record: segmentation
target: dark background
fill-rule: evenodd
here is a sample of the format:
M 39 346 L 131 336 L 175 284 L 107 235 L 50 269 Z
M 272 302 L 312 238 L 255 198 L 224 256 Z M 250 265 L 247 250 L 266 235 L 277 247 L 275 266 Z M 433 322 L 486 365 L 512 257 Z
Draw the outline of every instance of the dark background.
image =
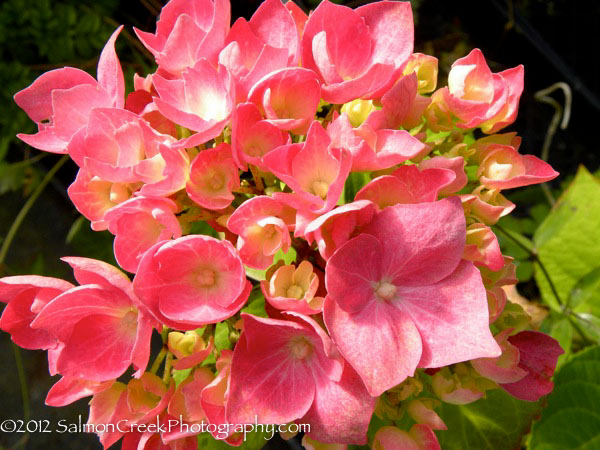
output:
M 552 183 L 556 189 L 574 174 L 580 163 L 592 171 L 598 170 L 600 162 L 597 140 L 600 115 L 600 68 L 598 58 L 600 3 L 573 0 L 471 1 L 416 0 L 412 2 L 416 25 L 415 50 L 437 56 L 440 61 L 439 85 L 443 84 L 451 63 L 475 47 L 481 48 L 494 73 L 521 64 L 525 64 L 525 88 L 517 121 L 507 130 L 516 130 L 523 138 L 521 152 L 540 156 L 543 141 L 554 112 L 553 107 L 534 100 L 534 93 L 560 81 L 568 82 L 573 92 L 571 120 L 567 129 L 557 131 L 551 146 L 549 161 L 562 175 Z M 135 71 L 141 74 L 153 71 L 149 57 L 135 41 L 132 26 L 153 32 L 160 0 L 61 0 L 2 0 L 0 6 L 0 170 L 0 240 L 4 236 L 27 197 L 59 157 L 48 154 L 34 164 L 22 165 L 22 161 L 41 153 L 26 146 L 14 137 L 17 132 L 34 132 L 34 126 L 12 100 L 14 93 L 25 87 L 44 71 L 67 65 L 83 68 L 93 74 L 101 48 L 118 24 L 125 24 L 128 33 L 123 33 L 116 44 L 129 84 Z M 57 258 L 67 255 L 87 256 L 112 261 L 110 234 L 91 232 L 86 222 L 79 219 L 65 192 L 77 172 L 73 163 L 64 166 L 27 216 L 0 270 L 0 276 L 34 273 L 71 279 L 70 271 Z M 79 414 L 87 421 L 87 400 L 81 400 L 68 407 L 57 409 L 43 406 L 46 393 L 55 380 L 48 376 L 45 352 L 21 351 L 32 419 L 49 419 L 53 427 L 60 419 L 75 423 Z M 0 420 L 24 418 L 24 408 L 17 368 L 9 336 L 3 333 L 0 337 Z M 54 449 L 59 448 L 96 449 L 101 447 L 93 434 L 34 434 L 19 442 L 23 435 L 0 434 L 0 448 Z M 538 190 L 529 195 L 508 195 L 518 206 L 515 215 L 524 215 L 541 196 Z M 261 1 L 232 0 L 232 16 L 249 18 Z M 315 7 L 318 1 L 296 1 L 306 9 Z M 369 1 L 338 1 L 356 7 Z M 565 103 L 561 92 L 552 95 L 560 104 Z M 280 448 L 284 443 L 271 443 L 270 448 Z M 535 294 L 535 289 L 527 286 L 525 291 Z

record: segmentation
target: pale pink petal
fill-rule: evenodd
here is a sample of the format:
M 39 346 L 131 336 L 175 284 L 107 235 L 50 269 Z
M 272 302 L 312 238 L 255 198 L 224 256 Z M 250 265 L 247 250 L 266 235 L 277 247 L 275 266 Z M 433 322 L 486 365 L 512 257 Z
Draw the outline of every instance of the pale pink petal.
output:
M 100 56 L 98 64 L 98 85 L 102 88 L 109 94 L 115 107 L 119 108 L 123 108 L 125 99 L 125 87 L 122 69 L 115 51 L 115 42 L 123 27 L 121 25 L 111 36 L 107 42 Z
M 113 384 L 112 380 L 101 382 L 91 381 L 78 378 L 69 378 L 63 377 L 53 385 L 49 391 L 45 400 L 45 404 L 49 406 L 58 407 L 65 406 L 83 398 L 93 395 L 109 388 Z
M 355 371 L 347 364 L 339 382 L 317 383 L 314 402 L 309 410 L 300 422 L 309 423 L 311 427 L 309 435 L 318 441 L 364 445 L 367 441 L 367 430 L 375 407 L 376 399 L 368 393 L 362 381 Z
M 417 204 L 400 204 L 386 208 L 377 214 L 362 231 L 373 235 L 381 242 L 386 242 L 382 258 L 382 267 L 389 272 L 382 274 L 392 278 L 395 284 L 410 286 L 421 286 L 439 281 L 454 272 L 461 259 L 465 243 L 465 231 L 466 227 L 463 209 L 460 200 L 455 197 L 436 202 Z
M 472 263 L 463 261 L 452 274 L 435 284 L 426 286 L 412 287 L 398 286 L 398 296 L 397 307 L 411 318 L 418 329 L 422 342 L 423 349 L 419 367 L 440 367 L 459 362 L 482 357 L 492 357 L 499 356 L 501 352 L 489 329 L 487 299 L 479 272 Z
M 365 302 L 361 310 L 353 313 L 344 310 L 345 298 L 331 296 L 331 291 L 330 296 L 326 297 L 324 308 L 324 319 L 328 330 L 343 356 L 357 372 L 372 396 L 378 396 L 413 375 L 421 356 L 421 339 L 418 331 L 410 317 L 393 306 L 376 299 L 373 293 L 371 301 Z

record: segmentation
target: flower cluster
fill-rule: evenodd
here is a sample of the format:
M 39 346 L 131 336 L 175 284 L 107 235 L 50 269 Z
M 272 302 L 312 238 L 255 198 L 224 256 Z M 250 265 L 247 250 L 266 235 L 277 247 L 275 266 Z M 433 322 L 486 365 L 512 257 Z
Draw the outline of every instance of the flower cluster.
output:
M 311 429 L 303 438 L 308 449 L 324 444 L 370 444 L 374 448 L 439 449 L 435 431 L 447 428 L 434 409 L 442 402 L 465 404 L 484 397 L 487 390 L 500 388 L 518 398 L 534 402 L 552 390 L 551 376 L 561 349 L 553 338 L 528 329 L 528 315 L 507 299 L 503 286 L 516 283 L 511 258 L 502 255 L 491 226 L 515 207 L 501 191 L 553 179 L 559 174 L 537 157 L 519 154 L 520 138 L 514 133 L 495 134 L 514 121 L 523 87 L 523 66 L 492 73 L 479 49 L 453 63 L 446 87 L 437 89 L 437 58 L 413 52 L 413 20 L 409 2 L 383 1 L 352 9 L 324 1 L 308 16 L 292 1 L 265 0 L 250 20 L 239 19 L 231 26 L 228 0 L 171 0 L 162 10 L 155 33 L 134 30 L 158 63 L 155 73 L 134 77 L 134 91 L 126 95 L 123 73 L 114 48 L 121 27 L 109 39 L 99 59 L 97 78 L 71 67 L 46 72 L 14 98 L 38 126 L 38 133 L 18 137 L 42 151 L 68 154 L 80 169 L 67 193 L 94 229 L 113 233 L 116 261 L 134 278 L 101 261 L 75 257 L 65 258 L 80 286 L 49 277 L 19 276 L 0 278 L 0 300 L 6 302 L 0 325 L 23 348 L 47 350 L 50 373 L 62 376 L 49 392 L 45 403 L 58 407 L 91 395 L 89 423 L 141 423 L 177 420 L 187 424 L 308 423 Z M 123 449 L 197 448 L 194 432 L 147 432 L 114 430 L 99 435 L 105 449 L 123 437 Z M 163 347 L 150 365 L 152 334 L 162 336 Z M 233 446 L 242 444 L 241 433 L 231 432 L 225 440 Z M 374 413 L 385 425 L 366 434 Z M 403 417 L 406 429 L 393 426 Z

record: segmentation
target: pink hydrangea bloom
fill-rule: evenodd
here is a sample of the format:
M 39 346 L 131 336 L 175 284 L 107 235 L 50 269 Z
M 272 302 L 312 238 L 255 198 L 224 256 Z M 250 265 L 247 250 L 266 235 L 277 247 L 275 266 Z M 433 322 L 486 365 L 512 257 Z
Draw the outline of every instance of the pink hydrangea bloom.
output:
M 261 289 L 265 298 L 271 305 L 277 309 L 287 311 L 292 311 L 303 314 L 308 315 L 316 314 L 321 312 L 324 298 L 316 295 L 318 290 L 320 281 L 318 275 L 313 271 L 313 267 L 311 263 L 307 261 L 302 261 L 297 268 L 293 265 L 284 265 L 280 267 L 274 272 L 269 280 L 261 282 Z
M 442 90 L 445 101 L 454 115 L 460 119 L 457 125 L 462 128 L 468 128 L 481 127 L 484 132 L 489 134 L 494 133 L 512 123 L 516 118 L 520 96 L 523 90 L 523 82 L 524 70 L 522 65 L 496 74 L 492 73 L 488 66 L 482 53 L 479 49 L 474 49 L 466 56 L 454 62 L 448 78 L 448 87 Z
M 310 436 L 318 440 L 329 442 L 365 444 L 368 424 L 374 407 L 375 399 L 368 394 L 359 378 L 349 366 L 345 365 L 325 331 L 312 319 L 296 313 L 286 313 L 287 320 L 265 319 L 243 314 L 244 330 L 235 348 L 231 369 L 230 389 L 227 404 L 227 417 L 231 423 L 254 423 L 256 417 L 259 423 L 285 423 L 300 419 L 301 423 L 311 423 Z
M 136 171 L 143 183 L 138 194 L 150 197 L 164 197 L 169 196 L 185 188 L 189 175 L 189 167 L 190 163 L 189 158 L 185 150 L 181 148 L 174 148 L 168 145 L 160 144 L 158 153 L 151 158 L 147 158 L 139 163 Z
M 520 361 L 520 354 L 519 349 L 510 343 L 508 339 L 513 329 L 506 329 L 497 334 L 494 338 L 502 350 L 502 355 L 495 358 L 479 358 L 471 361 L 472 365 L 479 374 L 498 383 L 515 383 L 524 378 L 529 373 L 518 366 Z
M 293 14 L 289 9 L 293 2 L 289 2 L 284 6 L 280 0 L 265 0 L 258 8 L 249 21 L 240 17 L 232 26 L 226 40 L 225 47 L 219 54 L 219 62 L 227 67 L 236 80 L 236 91 L 238 103 L 246 100 L 248 93 L 254 84 L 264 76 L 279 69 L 291 66 L 296 66 L 298 62 L 300 45 L 300 36 L 296 26 Z
M 0 301 L 7 304 L 0 318 L 0 329 L 11 334 L 11 339 L 19 346 L 28 349 L 47 349 L 55 346 L 57 341 L 54 335 L 45 330 L 31 328 L 30 324 L 50 301 L 62 293 L 74 287 L 71 283 L 59 279 L 32 275 L 27 276 L 16 276 L 0 278 Z
M 408 432 L 392 426 L 385 426 L 379 429 L 375 435 L 373 444 L 373 448 L 384 450 L 440 450 L 441 448 L 433 430 L 428 425 L 417 424 L 412 426 Z
M 359 200 L 338 207 L 321 216 L 309 223 L 306 227 L 304 234 L 306 240 L 311 243 L 316 240 L 320 255 L 326 260 L 330 258 L 339 247 L 360 232 L 360 228 L 368 224 L 374 216 L 376 208 L 373 202 L 366 200 Z
M 297 209 L 306 209 L 313 213 L 322 214 L 332 209 L 340 198 L 345 181 L 349 173 L 352 163 L 352 157 L 348 150 L 332 146 L 331 140 L 322 126 L 318 121 L 314 121 L 309 129 L 305 143 L 284 145 L 273 150 L 263 157 L 264 165 L 274 174 L 287 184 L 294 192 L 293 194 L 275 193 L 274 198 L 284 201 Z
M 141 258 L 148 249 L 158 242 L 174 238 L 180 238 L 182 233 L 180 225 L 174 213 L 177 212 L 178 207 L 172 200 L 165 198 L 149 198 L 140 196 L 121 203 L 106 212 L 103 219 L 109 223 L 108 230 L 115 235 L 114 246 L 115 257 L 120 266 L 127 271 L 135 273 Z
M 414 165 L 400 167 L 390 174 L 377 177 L 358 191 L 355 197 L 355 201 L 368 200 L 374 203 L 381 209 L 397 204 L 408 204 L 437 201 L 440 190 L 452 184 L 457 176 L 450 170 L 441 168 L 421 169 Z
M 490 228 L 480 223 L 473 223 L 467 227 L 466 244 L 463 258 L 472 261 L 479 266 L 484 266 L 493 271 L 501 270 L 504 265 L 504 259 L 496 236 Z
M 238 207 L 228 219 L 227 226 L 230 231 L 238 235 L 237 248 L 244 264 L 257 269 L 266 269 L 273 261 L 275 253 L 281 249 L 286 253 L 291 243 L 291 238 L 289 232 L 289 208 L 269 196 L 258 196 L 248 200 Z
M 201 393 L 205 387 L 209 385 L 215 377 L 210 368 L 197 368 L 194 372 L 192 377 L 188 378 L 178 385 L 168 405 L 167 411 L 171 416 L 176 417 L 188 427 L 175 428 L 163 433 L 163 441 L 168 442 L 188 436 L 198 434 L 191 429 L 191 425 L 195 424 L 206 423 L 207 419 L 206 415 L 202 407 L 201 398 Z
M 67 67 L 47 72 L 40 76 L 28 87 L 15 95 L 14 100 L 38 126 L 39 132 L 33 135 L 19 134 L 19 138 L 33 147 L 53 153 L 67 153 L 66 148 L 74 134 L 87 123 L 87 118 L 94 107 L 111 107 L 122 108 L 124 104 L 124 82 L 122 70 L 114 48 L 115 41 L 123 26 L 114 32 L 105 45 L 98 63 L 98 81 L 82 70 Z
M 466 186 L 468 179 L 464 169 L 465 161 L 462 156 L 451 157 L 439 156 L 435 156 L 424 160 L 419 163 L 419 168 L 421 170 L 434 168 L 451 170 L 454 172 L 455 176 L 452 182 L 442 187 L 439 193 L 443 195 L 447 195 L 456 193 Z
M 129 199 L 138 188 L 141 183 L 111 183 L 91 174 L 89 170 L 85 169 L 80 169 L 77 174 L 75 181 L 70 185 L 67 191 L 70 199 L 78 211 L 91 222 L 91 226 L 93 230 L 99 231 L 108 229 L 108 222 L 104 220 L 105 213 L 114 206 Z
M 229 396 L 229 383 L 231 368 L 231 364 L 233 356 L 233 352 L 229 350 L 223 350 L 216 363 L 217 374 L 213 381 L 202 389 L 201 394 L 201 405 L 209 423 L 219 426 L 228 423 L 225 415 L 227 399 Z M 224 440 L 231 445 L 238 446 L 243 442 L 243 434 L 237 433 L 232 433 L 230 429 L 230 433 Z M 223 439 L 223 434 L 216 431 L 211 434 L 219 439 Z
M 400 75 L 413 50 L 413 22 L 411 8 L 409 2 L 379 2 L 366 5 L 353 10 L 345 6 L 337 5 L 325 0 L 313 11 L 305 25 L 302 42 L 302 64 L 318 74 L 323 84 L 323 99 L 328 102 L 341 104 L 359 98 L 371 99 L 381 97 Z
M 400 127 L 409 114 L 416 99 L 417 91 L 417 77 L 414 73 L 402 77 L 397 83 L 384 94 L 380 100 L 381 105 L 381 109 L 374 109 L 368 116 L 365 123 L 375 130 L 384 129 L 396 129 Z
M 51 388 L 48 393 L 45 401 L 46 405 L 56 407 L 66 406 L 78 400 L 98 393 L 110 388 L 114 381 L 110 380 L 101 382 L 86 380 L 79 378 L 73 378 L 61 377 Z
M 366 123 L 354 130 L 345 112 L 328 125 L 327 132 L 332 142 L 331 146 L 348 149 L 352 155 L 352 166 L 351 171 L 366 171 L 386 169 L 419 155 L 425 148 L 424 144 L 404 130 L 386 129 L 375 129 Z
M 266 169 L 262 161 L 262 157 L 270 151 L 277 147 L 289 143 L 289 134 L 281 130 L 268 120 L 264 120 L 257 106 L 252 103 L 243 103 L 238 105 L 233 114 L 232 121 L 232 140 L 233 158 L 241 169 L 247 170 L 247 165 L 252 164 L 262 169 Z
M 549 164 L 532 155 L 520 155 L 514 147 L 505 145 L 489 145 L 480 155 L 481 161 L 478 172 L 482 185 L 490 189 L 508 189 L 546 182 L 558 177 L 559 173 L 553 170 Z
M 321 90 L 317 76 L 312 71 L 301 68 L 286 68 L 268 74 L 253 86 L 248 96 L 248 100 L 256 104 L 263 115 L 279 129 L 289 131 L 296 134 L 306 134 L 314 118 L 321 96 Z
M 189 137 L 179 141 L 178 147 L 187 148 L 202 144 L 220 134 L 229 120 L 234 107 L 235 91 L 233 79 L 225 67 L 221 65 L 216 68 L 206 60 L 202 59 L 192 67 L 186 69 L 178 79 L 169 79 L 156 74 L 152 79 L 159 96 L 153 99 L 160 112 L 167 118 L 180 125 L 196 132 Z
M 325 300 L 324 317 L 328 330 L 345 358 L 357 371 L 372 395 L 378 395 L 413 375 L 417 367 L 438 367 L 479 357 L 495 357 L 501 353 L 489 330 L 486 294 L 479 273 L 472 263 L 461 260 L 465 242 L 465 220 L 460 200 L 453 198 L 431 203 L 392 206 L 378 213 L 361 234 L 340 247 L 327 263 L 326 284 L 329 296 Z M 373 367 L 381 368 L 374 372 Z
M 159 68 L 174 75 L 178 75 L 187 68 L 192 67 L 202 58 L 206 58 L 214 64 L 217 60 L 218 54 L 223 47 L 231 19 L 230 2 L 226 0 L 203 0 L 196 2 L 190 2 L 186 0 L 172 0 L 162 9 L 155 34 L 134 29 L 138 37 L 155 58 Z
M 133 113 L 122 109 L 112 108 L 96 108 L 91 111 L 87 125 L 79 130 L 73 137 L 68 147 L 69 155 L 79 166 L 87 168 L 90 172 L 104 180 L 116 183 L 131 183 L 140 181 L 141 177 L 137 172 L 140 162 L 148 158 L 152 158 L 160 153 L 159 146 L 174 141 L 170 136 L 162 135 L 153 130 L 146 122 Z
M 478 186 L 471 194 L 461 195 L 460 197 L 463 203 L 465 210 L 466 217 L 472 217 L 481 222 L 487 225 L 494 225 L 500 218 L 509 214 L 517 206 L 502 195 L 497 189 L 486 190 L 484 186 Z
M 194 159 L 191 164 L 190 169 L 189 179 L 186 185 L 186 190 L 190 198 L 199 205 L 205 208 L 215 210 L 223 209 L 230 205 L 234 198 L 232 191 L 240 186 L 238 169 L 233 159 L 230 145 L 224 143 L 214 148 L 201 151 Z
M 45 305 L 31 324 L 32 328 L 44 330 L 56 337 L 59 343 L 59 350 L 56 356 L 56 370 L 67 378 L 80 378 L 91 381 L 105 381 L 117 378 L 133 363 L 139 374 L 143 373 L 149 356 L 149 348 L 152 325 L 144 311 L 138 309 L 140 302 L 134 296 L 130 281 L 121 271 L 103 262 L 89 259 L 72 257 L 63 259 L 74 268 L 75 277 L 81 285 L 64 292 Z
M 180 330 L 192 330 L 206 324 L 219 322 L 235 314 L 243 305 L 247 299 L 252 285 L 246 280 L 243 264 L 235 249 L 229 242 L 202 235 L 190 235 L 169 242 L 156 244 L 144 254 L 133 282 L 135 292 L 142 302 L 159 322 L 172 328 Z
M 499 385 L 510 394 L 520 399 L 528 401 L 537 401 L 552 391 L 554 385 L 551 379 L 557 364 L 558 357 L 564 352 L 557 341 L 546 334 L 535 331 L 523 331 L 508 338 L 508 342 L 519 350 L 520 359 L 518 367 L 527 372 L 525 377 L 516 382 Z

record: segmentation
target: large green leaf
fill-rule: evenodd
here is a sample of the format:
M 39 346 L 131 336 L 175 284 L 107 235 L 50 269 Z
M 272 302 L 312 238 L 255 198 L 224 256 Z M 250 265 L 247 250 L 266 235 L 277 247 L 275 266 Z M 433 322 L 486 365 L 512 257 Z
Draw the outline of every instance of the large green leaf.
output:
M 574 180 L 561 197 L 553 209 L 535 233 L 534 242 L 540 259 L 546 268 L 562 302 L 566 301 L 575 284 L 585 275 L 598 266 L 600 251 L 600 182 L 582 166 L 581 166 Z M 536 267 L 535 276 L 545 302 L 553 308 L 559 311 L 559 305 L 554 297 L 547 279 L 540 269 Z
M 592 347 L 576 355 L 560 369 L 555 378 L 555 386 L 553 392 L 548 398 L 548 404 L 542 414 L 540 421 L 534 425 L 529 445 L 530 449 L 534 450 L 600 449 L 600 347 Z
M 487 397 L 467 405 L 452 405 L 443 403 L 438 412 L 448 427 L 447 431 L 440 431 L 436 433 L 442 449 L 447 450 L 508 450 L 520 448 L 523 436 L 527 433 L 534 418 L 539 412 L 540 408 L 539 403 L 524 402 L 514 398 L 501 390 L 488 391 Z
M 269 431 L 262 432 L 260 431 L 254 431 L 246 433 L 246 437 L 241 446 L 235 447 L 230 446 L 222 440 L 215 439 L 212 435 L 207 432 L 198 435 L 198 450 L 229 450 L 233 449 L 246 450 L 258 450 L 264 447 L 272 435 L 270 428 Z M 223 432 L 226 430 L 223 427 Z

